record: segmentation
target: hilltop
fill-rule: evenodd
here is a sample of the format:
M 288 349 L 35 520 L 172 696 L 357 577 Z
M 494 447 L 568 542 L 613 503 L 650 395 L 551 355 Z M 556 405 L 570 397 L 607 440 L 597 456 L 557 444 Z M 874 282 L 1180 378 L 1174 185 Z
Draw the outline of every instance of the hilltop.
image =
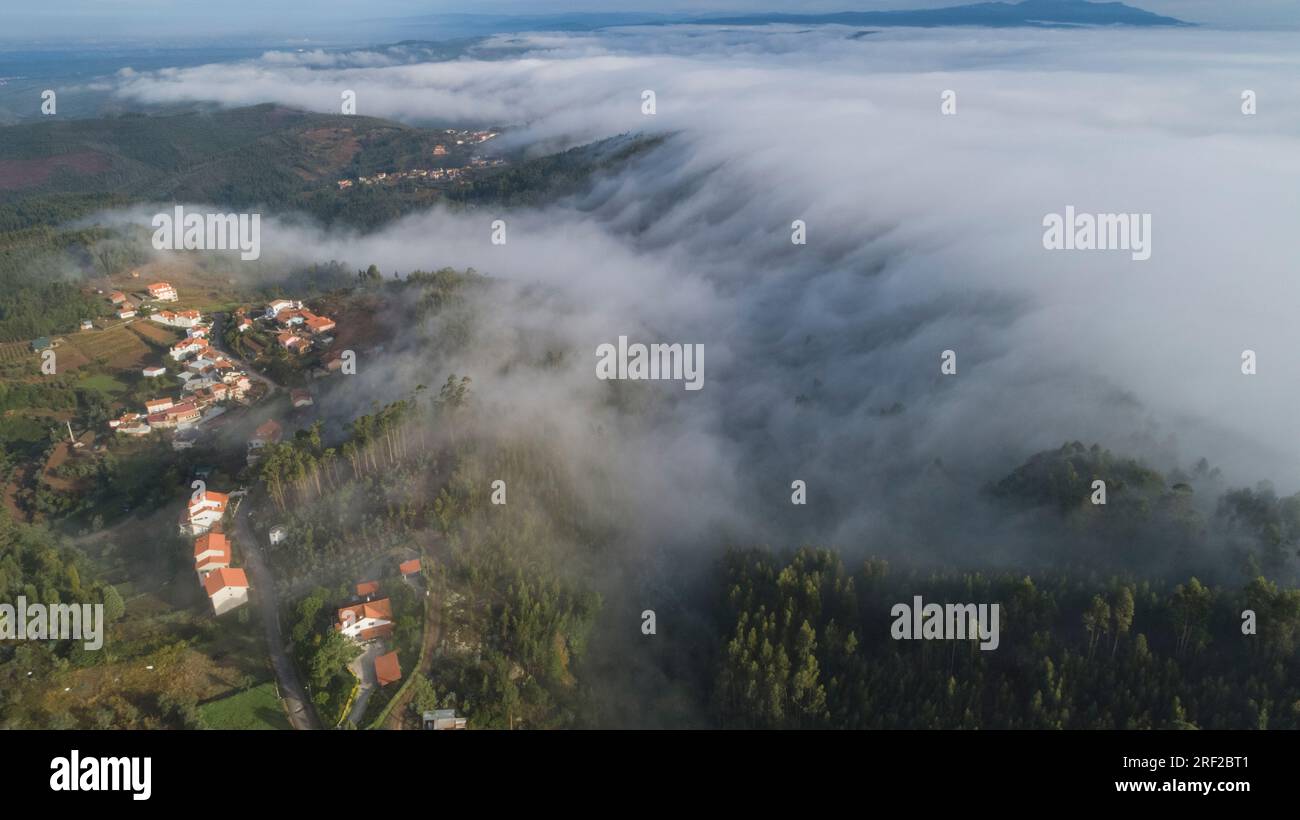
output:
M 152 116 L 136 114 L 96 119 L 48 121 L 11 126 L 0 131 L 0 204 L 55 194 L 108 194 L 141 199 L 219 202 L 232 206 L 288 204 L 304 191 L 335 183 L 337 178 L 396 170 L 417 164 L 454 166 L 468 160 L 469 149 L 446 139 L 444 131 L 417 128 L 370 117 L 310 113 L 270 104 L 245 108 Z M 446 152 L 434 158 L 435 147 L 445 143 Z

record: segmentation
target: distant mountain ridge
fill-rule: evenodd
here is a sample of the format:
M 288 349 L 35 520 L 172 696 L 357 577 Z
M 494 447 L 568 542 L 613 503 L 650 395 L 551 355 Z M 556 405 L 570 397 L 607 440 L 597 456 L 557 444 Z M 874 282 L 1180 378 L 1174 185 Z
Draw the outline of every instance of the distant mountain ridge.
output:
M 1041 27 L 1121 25 L 1130 26 L 1186 26 L 1195 25 L 1175 18 L 1159 15 L 1119 2 L 1090 2 L 1086 0 L 1023 0 L 1019 3 L 987 2 L 932 9 L 811 14 L 758 14 L 724 17 L 698 18 L 692 22 L 722 25 L 762 25 L 776 23 L 931 27 L 965 25 L 997 27 Z
M 1192 26 L 1196 24 L 1157 14 L 1119 2 L 1091 2 L 1087 0 L 1024 0 L 1020 2 L 981 2 L 933 9 L 812 13 L 755 13 L 732 15 L 711 14 L 583 13 L 525 15 L 433 14 L 399 19 L 407 31 L 420 32 L 416 39 L 445 39 L 449 36 L 470 37 L 509 32 L 536 31 L 580 32 L 632 26 L 701 25 L 756 26 L 769 24 L 932 27 L 951 26 L 1022 27 L 1123 26 L 1148 27 Z

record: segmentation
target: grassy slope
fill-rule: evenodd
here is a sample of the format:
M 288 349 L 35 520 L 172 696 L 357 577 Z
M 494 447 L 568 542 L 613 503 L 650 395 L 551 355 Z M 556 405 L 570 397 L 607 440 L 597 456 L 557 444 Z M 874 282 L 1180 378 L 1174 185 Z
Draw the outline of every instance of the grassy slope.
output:
M 289 729 L 290 727 L 273 681 L 267 681 L 245 691 L 201 705 L 199 711 L 207 727 L 213 729 L 255 730 L 260 729 Z

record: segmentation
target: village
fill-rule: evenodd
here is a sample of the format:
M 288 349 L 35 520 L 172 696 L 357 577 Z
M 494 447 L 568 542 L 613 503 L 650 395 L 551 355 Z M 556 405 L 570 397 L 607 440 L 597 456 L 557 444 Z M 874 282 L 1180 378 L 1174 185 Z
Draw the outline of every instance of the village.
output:
M 255 292 L 176 263 L 146 263 L 90 283 L 82 291 L 88 303 L 101 305 L 69 320 L 77 331 L 18 342 L 86 404 L 48 415 L 35 467 L 11 475 L 8 506 L 31 520 L 74 508 L 81 517 L 85 549 L 135 582 L 130 600 L 148 622 L 181 624 L 199 637 L 186 656 L 215 670 L 196 689 L 206 725 L 215 727 L 464 729 L 470 720 L 430 696 L 429 671 L 442 637 L 445 580 L 426 543 L 390 544 L 348 565 L 297 571 L 287 557 L 308 550 L 319 532 L 298 515 L 266 504 L 264 473 L 327 419 L 319 411 L 333 391 L 320 381 L 352 373 L 357 351 L 382 350 L 383 324 L 375 318 L 373 294 Z M 246 688 L 248 661 L 270 656 L 265 678 Z M 318 595 L 322 604 L 308 619 L 297 614 L 303 602 Z M 107 478 L 111 489 L 91 497 L 83 488 Z M 315 662 L 328 646 L 328 663 Z M 378 539 L 355 551 L 374 550 Z
M 486 158 L 476 155 L 470 157 L 467 165 L 456 167 L 424 168 L 390 172 L 379 172 L 372 175 L 341 179 L 336 183 L 339 190 L 346 190 L 355 186 L 393 185 L 404 181 L 451 182 L 461 180 L 472 171 L 506 165 L 505 160 L 498 158 Z M 448 129 L 445 133 L 459 146 L 481 144 L 499 135 L 496 131 L 459 131 Z M 443 157 L 450 155 L 446 144 L 439 143 L 432 149 L 432 156 Z
M 499 158 L 488 159 L 476 157 L 471 159 L 468 166 L 447 168 L 419 169 L 389 173 L 381 172 L 369 177 L 363 176 L 356 179 L 342 179 L 337 182 L 339 190 L 346 190 L 357 184 L 368 186 L 385 184 L 390 185 L 407 180 L 439 182 L 461 180 L 469 171 L 506 165 L 505 161 Z
M 193 444 L 196 429 L 225 413 L 229 405 L 249 405 L 265 394 L 266 384 L 251 377 L 247 370 L 212 345 L 213 321 L 196 310 L 175 311 L 156 307 L 147 315 L 148 320 L 184 332 L 185 336 L 170 346 L 167 357 L 171 361 L 145 367 L 140 372 L 147 379 L 162 379 L 172 372 L 180 385 L 179 395 L 147 400 L 142 408 L 126 412 L 108 422 L 109 429 L 127 436 L 146 436 L 156 430 L 174 431 L 173 447 L 180 450 Z M 272 334 L 282 349 L 299 356 L 311 350 L 322 350 L 333 341 L 329 334 L 337 325 L 332 319 L 305 308 L 300 300 L 276 299 L 259 312 L 239 307 L 232 316 L 237 331 L 242 334 L 257 327 Z M 158 282 L 146 286 L 152 303 L 176 302 L 178 294 L 170 283 Z M 314 403 L 309 391 L 298 389 L 291 391 L 291 403 L 297 409 Z M 131 305 L 118 311 L 119 318 L 130 319 L 146 306 Z M 126 294 L 114 291 L 108 298 L 114 305 L 126 304 Z M 250 451 L 262 446 L 261 441 L 250 442 Z
M 369 580 L 356 583 L 349 599 L 334 606 L 329 629 L 355 646 L 358 654 L 346 667 L 354 683 L 341 715 L 354 726 L 359 725 L 373 694 L 403 679 L 402 663 L 394 633 L 399 616 L 391 596 L 382 593 L 381 584 L 395 584 L 408 601 L 429 597 L 430 593 L 419 556 L 396 562 L 395 573 L 386 569 L 387 580 Z M 181 535 L 192 539 L 194 571 L 216 617 L 249 604 L 251 585 L 245 569 L 235 566 L 231 539 L 226 534 L 227 523 L 232 521 L 246 549 L 260 549 L 252 542 L 253 534 L 236 519 L 239 503 L 247 494 L 243 489 L 224 493 L 211 491 L 201 481 L 177 520 Z M 423 712 L 421 728 L 432 730 L 466 729 L 468 719 L 457 716 L 454 709 L 441 709 Z M 266 541 L 270 549 L 284 543 L 291 535 L 287 527 L 278 523 L 267 530 Z M 257 433 L 268 436 L 279 428 L 263 426 Z
M 117 290 L 105 295 L 117 310 L 119 320 L 147 321 L 185 334 L 167 347 L 160 363 L 145 366 L 140 373 L 146 380 L 173 377 L 179 384 L 178 394 L 145 400 L 144 406 L 108 421 L 109 430 L 125 436 L 146 436 L 156 431 L 171 432 L 173 449 L 191 448 L 204 428 L 234 407 L 248 407 L 264 398 L 277 385 L 247 368 L 239 358 L 216 349 L 216 334 L 228 331 L 239 349 L 259 350 L 252 337 L 272 341 L 294 361 L 311 351 L 328 354 L 337 325 L 334 319 L 310 309 L 300 300 L 277 297 L 260 308 L 242 306 L 228 312 L 223 321 L 218 315 L 169 307 L 181 297 L 169 281 L 151 283 L 133 297 Z M 176 519 L 177 532 L 190 549 L 197 584 L 214 617 L 240 610 L 252 602 L 253 578 L 263 581 L 263 607 L 278 608 L 265 561 L 257 561 L 257 550 L 277 550 L 293 536 L 284 522 L 258 533 L 250 524 L 253 508 L 240 509 L 250 491 L 243 487 L 221 491 L 209 488 L 210 468 L 196 469 L 192 492 Z M 423 618 L 423 604 L 415 612 L 395 605 L 394 600 L 421 600 L 429 595 L 419 556 L 394 561 L 395 565 L 353 585 L 353 596 L 332 602 L 331 631 L 357 646 L 357 655 L 342 672 L 354 683 L 341 714 L 345 723 L 360 724 L 375 693 L 385 690 L 382 707 L 398 688 L 384 689 L 403 680 L 403 665 L 394 631 L 400 616 Z M 252 469 L 285 437 L 284 424 L 272 416 L 258 424 L 245 441 L 245 464 Z M 424 712 L 420 725 L 426 729 L 466 729 L 467 721 L 451 709 Z M 292 412 L 313 406 L 311 391 L 286 387 Z M 327 374 L 337 369 L 339 355 L 322 355 L 320 370 Z M 286 699 L 290 715 L 298 721 L 310 720 L 292 707 L 293 696 Z M 382 594 L 380 584 L 397 584 L 402 595 Z

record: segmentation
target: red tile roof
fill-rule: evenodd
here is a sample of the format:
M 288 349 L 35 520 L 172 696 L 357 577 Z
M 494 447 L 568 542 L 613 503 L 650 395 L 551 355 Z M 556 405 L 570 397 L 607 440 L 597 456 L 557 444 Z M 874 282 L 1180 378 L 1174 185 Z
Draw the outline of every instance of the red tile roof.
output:
M 209 490 L 205 490 L 201 497 L 196 501 L 191 501 L 191 507 L 206 502 L 211 502 L 218 505 L 224 505 L 228 503 L 230 496 L 226 493 L 221 493 Z
M 408 575 L 419 571 L 421 566 L 419 558 L 402 562 L 399 566 L 399 570 L 402 575 Z
M 363 630 L 359 636 L 361 640 L 370 640 L 379 637 L 386 637 L 391 636 L 393 629 L 393 624 L 387 623 L 382 625 Z
M 220 568 L 209 574 L 204 582 L 205 590 L 210 598 L 225 587 L 237 587 L 248 588 L 249 584 L 243 569 L 235 568 Z
M 203 553 L 210 550 L 224 553 L 228 559 L 230 549 L 228 541 L 224 534 L 217 532 L 210 532 L 196 538 L 194 549 L 194 554 L 196 558 Z
M 375 670 L 378 683 L 383 686 L 401 679 L 402 675 L 396 650 L 375 658 Z
M 390 599 L 384 598 L 377 600 L 340 608 L 337 614 L 337 619 L 340 629 L 345 622 L 345 613 L 351 613 L 353 622 L 367 618 L 387 620 L 391 620 L 392 614 Z
M 360 596 L 365 596 L 377 593 L 379 589 L 379 583 L 376 581 L 358 583 L 356 586 L 356 594 Z

